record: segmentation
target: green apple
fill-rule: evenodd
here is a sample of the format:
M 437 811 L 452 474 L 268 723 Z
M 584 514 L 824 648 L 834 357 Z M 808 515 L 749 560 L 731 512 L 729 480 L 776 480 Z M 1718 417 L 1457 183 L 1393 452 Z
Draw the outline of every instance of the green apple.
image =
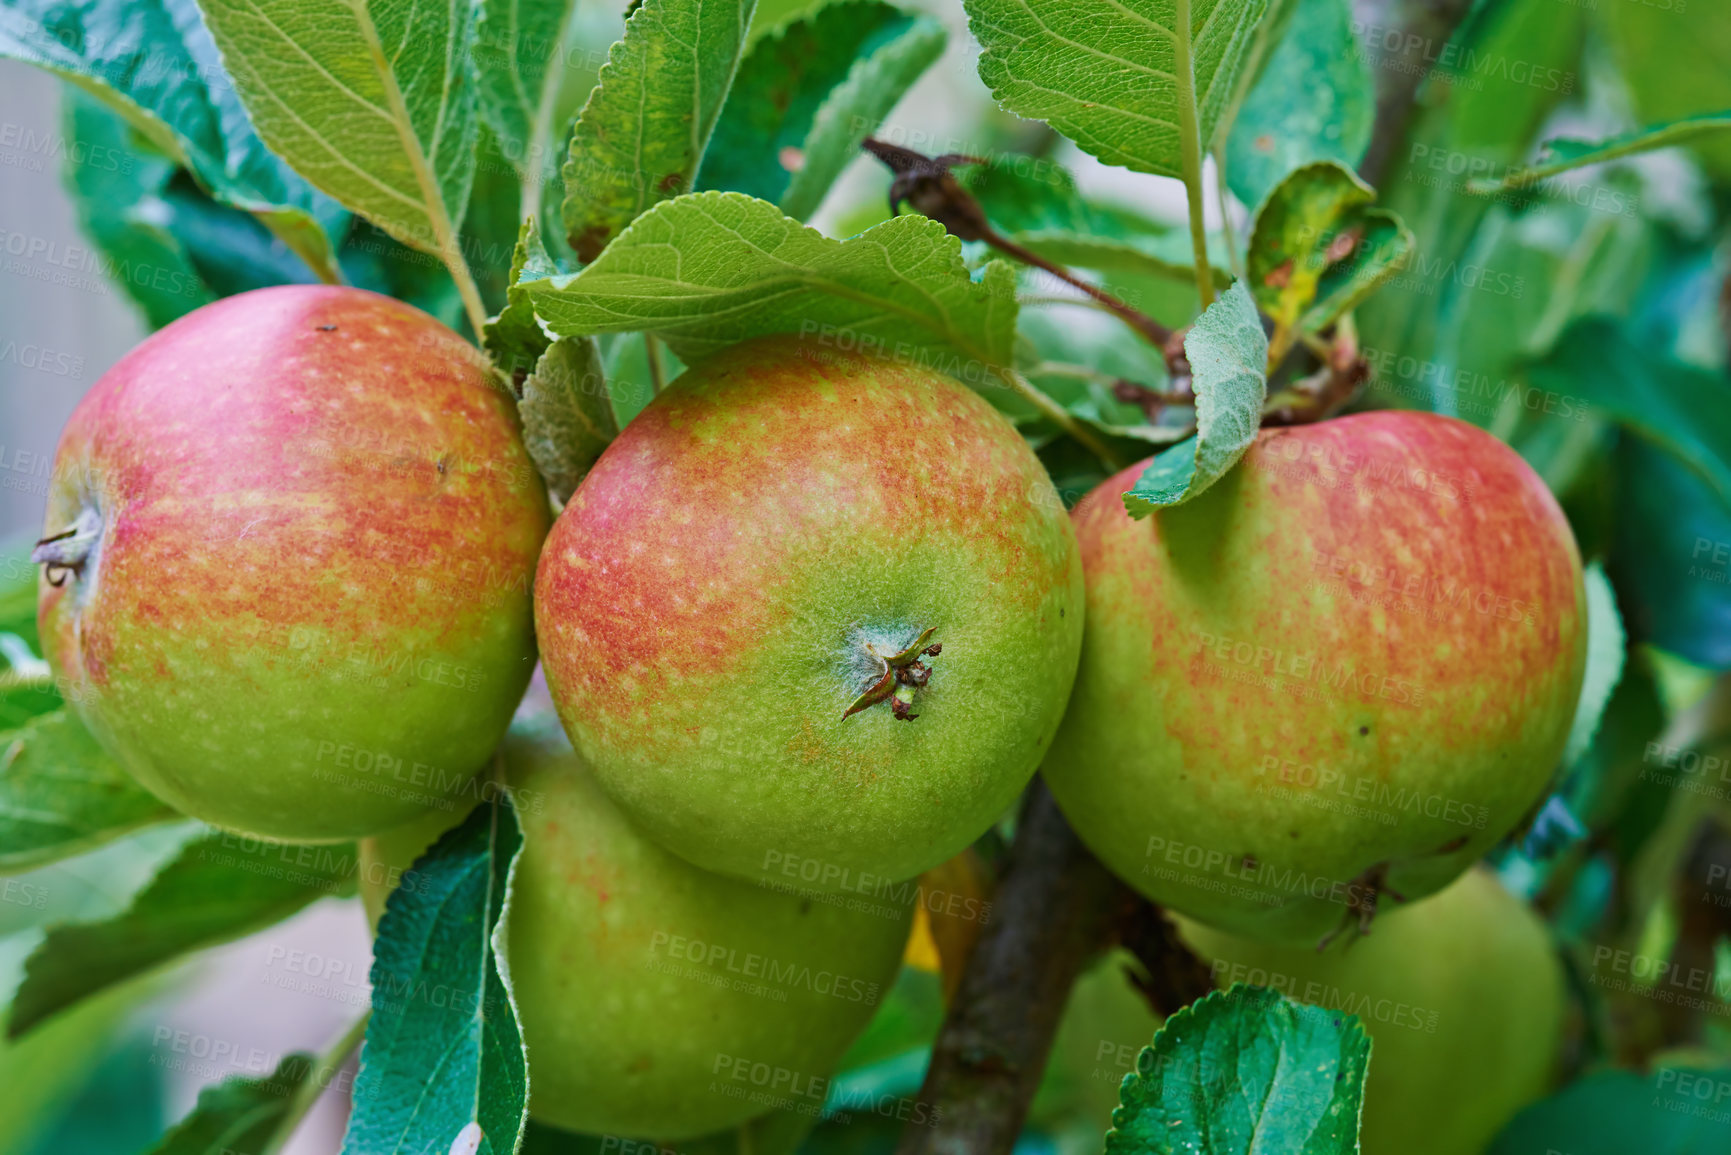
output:
M 1566 1011 L 1565 978 L 1542 921 L 1503 888 L 1491 872 L 1472 869 L 1438 895 L 1379 917 L 1370 935 L 1322 952 L 1235 937 L 1190 921 L 1181 924 L 1181 937 L 1209 962 L 1222 989 L 1236 982 L 1273 987 L 1296 1000 L 1358 1015 L 1374 1041 L 1361 1119 L 1363 1155 L 1477 1155 L 1517 1110 L 1545 1094 L 1555 1070 Z M 1039 1122 L 1098 1150 L 1098 1137 L 1110 1125 L 1119 1085 L 1161 1023 L 1126 976 L 1138 964 L 1119 950 L 1079 981 L 1065 1010 L 1037 1105 Z
M 1054 735 L 1073 677 L 1082 624 L 1082 577 L 1073 534 L 1049 479 L 1022 437 L 974 391 L 929 369 L 776 337 L 731 347 L 691 369 L 654 400 L 604 453 L 554 525 L 535 582 L 537 631 L 549 683 L 566 729 L 609 796 L 655 840 L 701 867 L 816 892 L 874 893 L 950 858 L 991 826 L 1023 789 Z
M 834 1068 L 894 982 L 912 919 L 912 905 L 787 894 L 700 870 L 647 840 L 609 800 L 554 725 L 537 737 L 516 730 L 506 744 L 506 770 L 525 838 L 515 877 L 508 936 L 511 973 L 531 1069 L 531 1112 L 538 1120 L 571 1130 L 665 1141 L 691 1139 L 776 1111 L 799 1119 L 820 1112 Z M 404 828 L 362 842 L 363 879 L 399 878 L 453 818 L 432 814 Z M 370 885 L 362 893 L 375 920 L 386 896 L 382 886 Z
M 1229 931 L 1308 946 L 1370 915 L 1383 894 L 1416 900 L 1448 884 L 1531 811 L 1556 767 L 1576 706 L 1585 663 L 1586 617 L 1579 555 L 1565 518 L 1541 480 L 1506 446 L 1475 426 L 1433 415 L 1390 410 L 1261 433 L 1241 463 L 1197 499 L 1135 522 L 1120 502 L 1141 466 L 1125 471 L 1085 497 L 1073 515 L 1087 575 L 1087 630 L 1073 698 L 1043 774 L 1079 837 L 1114 871 L 1157 903 Z
M 1478 1155 L 1516 1111 L 1547 1093 L 1556 1071 L 1567 1010 L 1564 973 L 1544 923 L 1482 867 L 1469 871 L 1435 897 L 1380 915 L 1371 934 L 1325 951 L 1245 940 L 1193 923 L 1182 927 L 1183 938 L 1210 963 L 1218 986 L 1239 982 L 1274 987 L 1298 1001 L 1358 1015 L 1373 1041 L 1360 1133 L 1364 1155 Z
M 48 503 L 39 604 L 40 634 L 58 685 L 99 740 L 147 789 L 188 814 L 229 829 L 294 841 L 341 840 L 399 825 L 428 809 L 473 797 L 473 776 L 501 738 L 534 665 L 530 578 L 550 517 L 544 491 L 518 435 L 513 405 L 475 349 L 429 316 L 392 299 L 344 287 L 285 286 L 241 294 L 201 308 L 150 337 L 109 370 L 75 409 L 59 444 Z

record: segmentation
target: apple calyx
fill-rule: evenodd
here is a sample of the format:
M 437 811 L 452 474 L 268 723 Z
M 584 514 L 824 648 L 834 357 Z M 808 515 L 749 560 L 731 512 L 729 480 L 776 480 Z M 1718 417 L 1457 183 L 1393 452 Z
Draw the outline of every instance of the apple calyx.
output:
M 879 675 L 844 712 L 843 719 L 886 700 L 890 701 L 892 713 L 897 720 L 910 721 L 920 716 L 911 711 L 917 689 L 929 683 L 932 668 L 919 660 L 923 656 L 937 657 L 942 651 L 942 643 L 928 644 L 937 627 L 927 627 L 912 642 L 896 654 L 883 655 L 870 640 L 863 643 L 865 651 L 881 665 Z
M 61 587 L 69 575 L 80 576 L 84 566 L 101 535 L 102 523 L 100 516 L 93 508 L 85 507 L 71 527 L 37 542 L 31 554 L 31 562 L 45 565 L 45 576 L 51 586 Z

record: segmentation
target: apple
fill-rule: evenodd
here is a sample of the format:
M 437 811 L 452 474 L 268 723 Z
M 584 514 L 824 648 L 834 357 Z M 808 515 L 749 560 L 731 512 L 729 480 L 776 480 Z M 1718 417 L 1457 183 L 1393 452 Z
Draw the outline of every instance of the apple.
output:
M 766 880 L 811 892 L 873 892 L 949 859 L 997 820 L 1026 784 L 1053 738 L 1071 684 L 1082 631 L 1082 579 L 1073 534 L 1051 483 L 1027 443 L 978 393 L 925 367 L 778 337 L 735 345 L 692 368 L 660 394 L 607 449 L 556 521 L 535 582 L 537 631 L 548 681 L 566 729 L 605 791 L 648 835 L 694 864 L 739 878 Z
M 1545 924 L 1484 868 L 1471 869 L 1435 897 L 1380 915 L 1371 935 L 1324 951 L 1248 940 L 1193 923 L 1182 926 L 1181 937 L 1211 964 L 1216 981 L 1223 988 L 1237 982 L 1273 987 L 1299 1001 L 1358 1015 L 1373 1041 L 1360 1131 L 1363 1155 L 1478 1155 L 1517 1111 L 1546 1094 L 1556 1073 L 1567 1008 L 1565 975 Z
M 729 1128 L 772 1111 L 793 1117 L 789 1127 L 820 1112 L 834 1067 L 891 989 L 912 921 L 913 903 L 790 895 L 700 870 L 645 838 L 609 799 L 553 723 L 538 734 L 521 725 L 506 742 L 506 777 L 525 839 L 516 869 L 507 936 L 511 974 L 531 1070 L 531 1113 L 540 1121 L 571 1130 L 665 1141 L 688 1139 Z M 433 813 L 401 829 L 361 842 L 363 897 L 375 921 L 385 900 L 384 878 L 401 878 L 454 817 Z
M 473 775 L 495 749 L 534 666 L 531 577 L 551 511 L 518 432 L 513 403 L 474 348 L 423 312 L 386 297 L 344 287 L 284 286 L 240 294 L 201 308 L 154 334 L 116 364 L 80 402 L 60 439 L 48 502 L 39 603 L 40 634 L 58 685 L 99 740 L 147 789 L 188 814 L 228 829 L 297 842 L 346 839 L 399 825 L 431 807 L 474 796 Z
M 1180 934 L 1209 964 L 1222 990 L 1237 982 L 1276 988 L 1294 1000 L 1358 1015 L 1373 1041 L 1364 1099 L 1361 1135 L 1363 1155 L 1476 1155 L 1518 1110 L 1546 1093 L 1556 1069 L 1567 1006 L 1563 970 L 1542 921 L 1483 868 L 1474 868 L 1432 898 L 1380 915 L 1370 935 L 1325 950 L 1258 942 L 1181 920 Z M 1118 1087 L 1162 1022 L 1126 976 L 1139 965 L 1118 950 L 1078 981 L 1060 1023 L 1048 1075 L 1036 1104 L 1046 1124 L 1091 1137 L 1094 1150 L 1118 1102 Z
M 1426 413 L 1382 411 L 1260 433 L 1241 463 L 1196 499 L 1135 522 L 1120 502 L 1142 466 L 1118 474 L 1082 500 L 1073 514 L 1087 577 L 1087 627 L 1074 695 L 1043 774 L 1082 841 L 1121 877 L 1159 904 L 1237 934 L 1310 945 L 1370 917 L 1380 898 L 1418 899 L 1445 886 L 1518 823 L 1545 791 L 1568 734 L 1585 669 L 1586 615 L 1579 554 L 1562 513 L 1543 483 L 1513 451 L 1477 427 Z

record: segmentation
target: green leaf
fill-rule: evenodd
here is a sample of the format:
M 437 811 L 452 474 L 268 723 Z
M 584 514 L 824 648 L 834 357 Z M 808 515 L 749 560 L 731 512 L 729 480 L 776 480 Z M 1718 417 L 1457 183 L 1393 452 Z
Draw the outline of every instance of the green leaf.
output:
M 1198 434 L 1154 457 L 1131 490 L 1122 495 L 1129 516 L 1140 519 L 1163 507 L 1181 504 L 1203 492 L 1235 465 L 1252 444 L 1259 429 L 1267 382 L 1268 344 L 1255 303 L 1241 281 L 1219 297 L 1194 324 L 1185 338 L 1184 349 L 1191 366 Z
M 484 346 L 502 372 L 513 378 L 531 372 L 551 343 L 551 339 L 540 329 L 526 283 L 557 275 L 559 271 L 542 242 L 539 220 L 527 217 L 521 226 L 511 262 L 506 307 L 484 326 Z
M 1268 0 L 999 0 L 965 0 L 970 29 L 983 47 L 978 73 L 1002 105 L 1025 118 L 1044 120 L 1102 162 L 1183 180 L 1185 147 L 1209 147 L 1234 91 Z
M 8 1037 L 17 1038 L 41 1022 L 92 995 L 197 950 L 227 942 L 276 923 L 322 897 L 343 892 L 352 885 L 355 863 L 354 846 L 300 846 L 270 843 L 247 836 L 213 833 L 189 843 L 133 900 L 126 912 L 102 921 L 53 927 L 29 958 L 7 1022 Z
M 1540 164 L 1514 167 L 1500 179 L 1484 178 L 1468 181 L 1468 188 L 1474 193 L 1487 194 L 1529 187 L 1568 171 L 1625 157 L 1689 143 L 1698 139 L 1731 129 L 1731 110 L 1688 117 L 1596 141 L 1557 137 L 1546 142 Z
M 480 14 L 474 53 L 481 113 L 499 139 L 513 146 L 505 151 L 520 173 L 532 175 L 546 168 L 541 152 L 551 135 L 554 110 L 566 69 L 553 65 L 562 48 L 576 8 L 576 0 L 479 0 Z
M 1725 378 L 1667 359 L 1662 353 L 1642 348 L 1624 332 L 1618 322 L 1604 317 L 1589 317 L 1568 327 L 1550 354 L 1529 370 L 1534 388 L 1562 390 L 1584 399 L 1589 405 L 1675 456 L 1715 490 L 1721 501 L 1731 505 L 1731 385 Z
M 1694 472 L 1648 441 L 1626 438 L 1618 448 L 1615 537 L 1612 570 L 1629 606 L 1626 624 L 1633 636 L 1703 666 L 1719 670 L 1731 669 L 1731 507 Z
M 519 409 L 523 422 L 523 442 L 554 496 L 566 502 L 581 480 L 618 431 L 599 351 L 593 338 L 564 338 L 550 345 L 525 383 Z
M 597 84 L 578 118 L 563 171 L 566 190 L 562 219 L 579 260 L 591 263 L 619 232 L 658 202 L 689 192 L 739 63 L 756 0 L 643 0 L 627 20 L 624 37 L 612 47 Z
M 176 813 L 138 786 L 101 747 L 69 709 L 38 715 L 19 728 L 0 735 L 0 873 L 15 873 L 83 852 L 144 825 L 174 818 Z
M 510 802 L 501 795 L 495 802 L 478 806 L 463 823 L 448 832 L 414 864 L 419 886 L 393 890 L 379 924 L 372 970 L 373 1010 L 362 1054 L 361 1093 L 357 1093 L 342 1151 L 347 1155 L 368 1155 L 380 1151 L 465 1151 L 503 1155 L 515 1151 L 527 1121 L 528 1073 L 509 976 L 505 946 L 510 885 L 523 840 Z M 477 1147 L 453 1148 L 455 1139 L 481 1131 Z
M 1253 209 L 1294 169 L 1319 160 L 1335 160 L 1350 168 L 1357 167 L 1368 146 L 1375 110 L 1375 93 L 1369 63 L 1357 44 L 1349 0 L 1297 0 L 1289 31 L 1275 47 L 1233 123 L 1225 144 L 1227 182 L 1239 199 Z
M 0 543 L 0 632 L 17 635 L 33 648 L 39 646 L 36 626 L 39 567 L 30 560 L 34 534 Z
M 749 338 L 770 333 L 795 333 L 920 361 L 979 384 L 992 367 L 1010 363 L 1016 312 L 1013 272 L 1002 262 L 992 262 L 975 283 L 961 258 L 961 244 L 937 222 L 915 215 L 897 217 L 846 241 L 836 241 L 799 224 L 766 202 L 731 193 L 705 192 L 663 203 L 642 216 L 595 262 L 574 276 L 528 283 L 537 316 L 561 337 L 642 331 L 662 337 L 684 361 Z
M 130 147 L 128 122 L 89 94 L 69 86 L 62 98 L 66 138 L 78 148 L 69 148 L 63 175 L 78 215 L 81 232 L 101 251 L 108 276 L 139 307 L 149 328 L 158 328 L 215 299 L 194 265 L 187 249 L 168 227 L 173 214 L 163 194 L 179 168 L 174 161 Z M 111 158 L 113 164 L 75 163 L 74 155 Z
M 145 1155 L 268 1155 L 284 1124 L 298 1122 L 289 1115 L 290 1108 L 313 1074 L 317 1060 L 305 1053 L 292 1053 L 284 1057 L 270 1075 L 262 1078 L 233 1077 L 200 1090 L 194 1109 L 163 1136 Z
M 1193 251 L 1187 230 L 1162 227 L 1126 212 L 1099 207 L 1082 198 L 1069 171 L 1043 158 L 1001 153 L 984 164 L 962 166 L 955 171 L 959 182 L 978 201 L 994 228 L 1039 256 L 1056 263 L 1110 272 L 1150 275 L 1192 284 L 1195 276 Z M 1221 289 L 1231 284 L 1224 241 L 1217 235 L 1208 238 L 1215 285 Z
M 1488 1148 L 1486 1155 L 1542 1155 L 1551 1150 L 1576 1155 L 1623 1155 L 1638 1151 L 1645 1155 L 1720 1155 L 1731 1148 L 1731 1121 L 1711 1102 L 1723 1103 L 1731 1082 L 1731 1068 L 1663 1067 L 1649 1073 L 1607 1069 L 1589 1074 L 1520 1113 Z
M 1731 71 L 1724 64 L 1731 56 L 1731 24 L 1724 5 L 1710 0 L 1655 0 L 1650 4 L 1625 1 L 1600 12 L 1604 39 L 1620 59 L 1619 78 L 1626 84 L 1640 119 L 1652 124 L 1731 108 Z M 1698 156 L 1721 184 L 1731 179 L 1731 141 L 1722 139 L 1697 145 Z
M 1270 350 L 1271 364 L 1277 364 L 1301 332 L 1321 330 L 1398 272 L 1414 250 L 1413 236 L 1399 219 L 1387 211 L 1369 207 L 1376 192 L 1336 161 L 1322 161 L 1294 170 L 1271 192 L 1258 211 L 1249 246 L 1247 271 L 1259 305 L 1276 322 Z
M 63 76 L 124 116 L 164 155 L 190 170 L 199 183 L 221 202 L 255 214 L 323 279 L 336 279 L 330 232 L 339 227 L 341 213 L 271 152 L 254 131 L 223 71 L 216 49 L 193 0 L 9 0 L 0 10 L 0 54 L 33 63 Z
M 702 188 L 741 192 L 780 204 L 786 214 L 802 220 L 814 212 L 841 171 L 857 156 L 860 143 L 943 51 L 947 34 L 935 20 L 909 15 L 879 0 L 840 0 L 758 39 L 741 65 L 698 178 Z
M 478 127 L 472 48 L 476 13 L 473 4 L 417 4 L 402 0 L 202 0 L 206 20 L 259 135 L 310 182 L 403 243 L 449 261 L 460 259 L 455 236 L 468 202 Z
M 1174 1155 L 1198 1152 L 1219 1155 L 1357 1155 L 1359 1114 L 1372 1043 L 1357 1017 L 1293 1002 L 1269 989 L 1236 984 L 1227 992 L 1215 992 L 1172 1015 L 1137 1059 L 1135 1074 L 1126 1076 L 1120 1092 L 1122 1106 L 1113 1113 L 1114 1128 L 1105 1136 L 1105 1155 Z
M 1593 561 L 1586 569 L 1584 579 L 1588 613 L 1588 648 L 1585 678 L 1563 757 L 1564 767 L 1573 766 L 1590 747 L 1597 732 L 1606 707 L 1621 679 L 1625 661 L 1627 640 L 1616 604 L 1616 596 L 1601 564 Z

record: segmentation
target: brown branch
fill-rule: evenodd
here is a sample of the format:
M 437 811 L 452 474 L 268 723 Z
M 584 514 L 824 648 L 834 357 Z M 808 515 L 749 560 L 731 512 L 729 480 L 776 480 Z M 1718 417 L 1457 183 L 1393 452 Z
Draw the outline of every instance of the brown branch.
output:
M 1110 934 L 1125 904 L 1123 886 L 1079 843 L 1042 781 L 1036 780 L 1028 795 L 993 905 L 993 916 L 972 951 L 955 998 L 935 1044 L 919 1100 L 938 1108 L 931 1126 L 908 1126 L 903 1133 L 897 1155 L 1001 1155 L 1012 1150 L 1045 1065 L 1046 1057 L 1073 983 Z
M 1075 837 L 1043 782 L 1037 780 L 1029 791 L 995 896 L 992 917 L 974 946 L 935 1046 L 919 1100 L 935 1107 L 932 1125 L 905 1128 L 897 1155 L 1004 1155 L 1012 1150 L 1045 1067 L 1047 1055 L 1074 982 L 1099 952 L 1120 941 L 1131 947 L 1148 967 L 1160 1004 L 1172 1009 L 1210 990 L 1206 969 L 1172 937 L 1162 915 L 1106 870 Z
M 930 158 L 916 151 L 868 137 L 861 146 L 890 168 L 895 177 L 890 190 L 891 211 L 896 213 L 904 202 L 923 215 L 944 225 L 947 231 L 965 241 L 980 241 L 1020 262 L 1036 267 L 1083 293 L 1119 318 L 1163 352 L 1173 332 L 1155 319 L 995 231 L 975 196 L 962 187 L 950 170 L 957 165 L 986 163 L 980 158 L 954 152 Z
M 1372 27 L 1400 33 L 1402 48 L 1398 54 L 1378 55 L 1373 58 L 1377 93 L 1375 118 L 1371 141 L 1358 173 L 1371 185 L 1379 187 L 1405 140 L 1420 86 L 1471 6 L 1471 0 L 1359 0 L 1354 13 L 1368 17 L 1363 22 Z

